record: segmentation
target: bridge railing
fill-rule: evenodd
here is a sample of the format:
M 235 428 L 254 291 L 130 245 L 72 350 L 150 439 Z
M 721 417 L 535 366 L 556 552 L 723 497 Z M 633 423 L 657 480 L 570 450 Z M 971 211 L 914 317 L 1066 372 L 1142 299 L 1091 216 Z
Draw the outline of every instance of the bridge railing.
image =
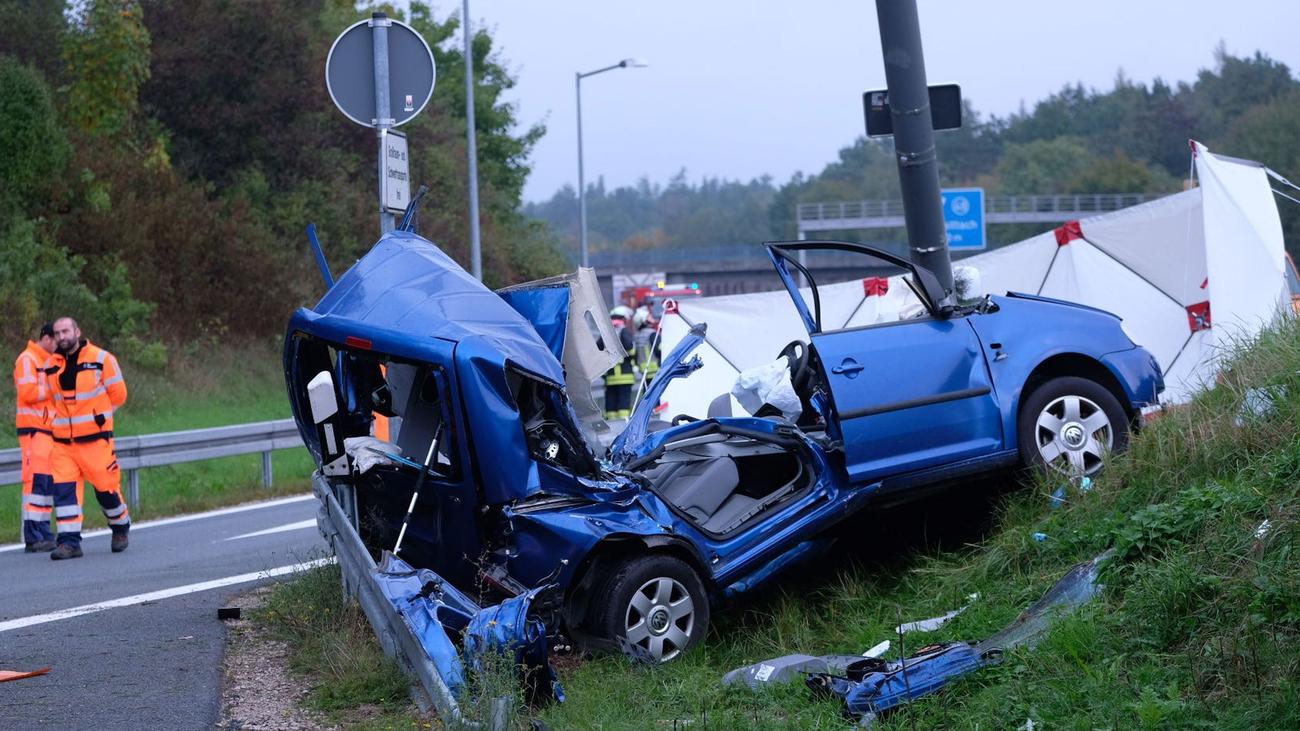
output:
M 136 506 L 139 502 L 139 470 L 146 468 L 256 453 L 262 454 L 262 485 L 269 489 L 272 485 L 272 452 L 281 449 L 301 447 L 303 443 L 293 418 L 236 425 L 114 438 L 119 467 L 125 472 L 125 491 L 129 505 Z M 21 453 L 19 449 L 0 450 L 0 485 L 18 483 L 21 479 Z
M 649 271 L 682 272 L 749 271 L 772 272 L 772 265 L 764 247 L 760 243 L 637 250 L 612 250 L 592 252 L 590 256 L 591 265 L 601 274 L 613 271 Z M 817 267 L 853 267 L 861 265 L 861 256 L 850 252 L 825 251 L 816 253 L 814 258 Z M 873 244 L 894 252 L 904 252 L 905 244 L 891 242 L 887 244 Z
M 1055 194 L 1048 195 L 987 196 L 985 200 L 985 209 L 991 223 L 998 214 L 1092 214 L 1116 211 L 1152 200 L 1160 196 L 1141 194 Z M 804 203 L 798 205 L 797 216 L 800 222 L 887 219 L 901 219 L 904 212 L 902 199 Z

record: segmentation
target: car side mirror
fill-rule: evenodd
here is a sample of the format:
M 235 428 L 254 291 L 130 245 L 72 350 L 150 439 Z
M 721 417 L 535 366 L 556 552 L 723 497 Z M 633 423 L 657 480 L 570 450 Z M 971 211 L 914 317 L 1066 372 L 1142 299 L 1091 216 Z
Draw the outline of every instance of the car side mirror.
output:
M 321 454 L 322 472 L 327 475 L 345 475 L 349 473 L 348 459 L 344 451 L 341 434 L 337 432 L 336 418 L 339 413 L 338 399 L 331 373 L 323 370 L 311 379 L 307 386 L 309 406 L 313 422 L 317 425 Z

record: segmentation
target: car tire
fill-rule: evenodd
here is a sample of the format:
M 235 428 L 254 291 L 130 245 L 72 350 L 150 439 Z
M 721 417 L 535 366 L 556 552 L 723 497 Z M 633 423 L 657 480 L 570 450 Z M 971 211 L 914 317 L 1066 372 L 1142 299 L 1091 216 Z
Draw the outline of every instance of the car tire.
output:
M 602 644 L 640 660 L 656 663 L 668 662 L 700 642 L 707 631 L 709 619 L 709 600 L 703 583 L 694 569 L 679 559 L 662 553 L 633 558 L 617 565 L 601 587 L 594 600 L 592 615 L 595 630 Z
M 1067 376 L 1050 379 L 1035 388 L 1022 403 L 1018 420 L 1018 444 L 1022 463 L 1046 473 L 1074 477 L 1097 474 L 1103 468 L 1107 454 L 1123 451 L 1128 445 L 1130 426 L 1126 413 L 1114 395 L 1104 386 L 1087 378 Z

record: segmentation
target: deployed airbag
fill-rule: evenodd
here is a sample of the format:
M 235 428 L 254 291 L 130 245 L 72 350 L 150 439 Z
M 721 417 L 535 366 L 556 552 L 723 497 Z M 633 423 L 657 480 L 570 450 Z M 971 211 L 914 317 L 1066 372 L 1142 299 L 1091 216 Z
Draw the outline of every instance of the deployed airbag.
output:
M 782 357 L 770 363 L 745 370 L 739 373 L 730 392 L 747 412 L 754 415 L 766 404 L 778 409 L 787 420 L 796 421 L 802 412 L 801 402 L 792 385 L 788 358 Z

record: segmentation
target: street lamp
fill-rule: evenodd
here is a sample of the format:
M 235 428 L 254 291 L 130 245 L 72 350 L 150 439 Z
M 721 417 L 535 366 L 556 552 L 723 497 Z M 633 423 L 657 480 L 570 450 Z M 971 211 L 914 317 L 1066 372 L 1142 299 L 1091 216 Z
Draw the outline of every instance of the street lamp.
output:
M 575 72 L 575 81 L 577 105 L 578 157 L 578 194 L 580 206 L 580 240 L 581 266 L 586 268 L 589 264 L 586 209 L 585 196 L 585 183 L 583 163 L 582 122 L 581 93 L 581 82 L 583 78 L 620 68 L 640 68 L 648 65 L 643 59 L 629 58 L 612 65 L 587 72 Z

